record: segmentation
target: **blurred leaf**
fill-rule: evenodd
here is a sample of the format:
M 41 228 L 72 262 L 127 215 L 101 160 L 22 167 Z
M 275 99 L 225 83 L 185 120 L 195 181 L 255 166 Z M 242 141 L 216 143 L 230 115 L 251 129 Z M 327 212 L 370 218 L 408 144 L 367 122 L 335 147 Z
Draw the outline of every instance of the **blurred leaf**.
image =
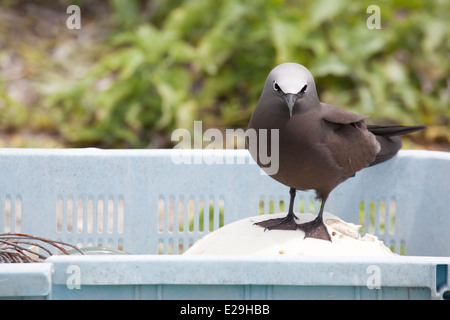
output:
M 315 76 L 323 77 L 329 75 L 344 76 L 349 75 L 351 69 L 349 65 L 342 61 L 338 55 L 331 54 L 322 57 L 318 57 L 311 66 L 311 69 Z
M 427 53 L 432 53 L 436 48 L 444 43 L 444 41 L 449 40 L 448 38 L 449 26 L 448 21 L 437 20 L 433 19 L 428 21 L 425 25 L 423 43 L 422 41 L 423 50 Z
M 2 90 L 1 83 L 0 81 L 0 129 L 4 130 L 8 130 L 12 128 L 23 126 L 26 122 L 27 118 L 27 111 L 25 106 L 12 98 Z
M 117 17 L 117 20 L 124 26 L 128 27 L 136 23 L 139 19 L 138 0 L 129 0 L 125 1 L 121 0 L 110 0 L 113 9 Z
M 309 16 L 310 24 L 311 22 L 312 27 L 316 27 L 325 21 L 333 18 L 337 15 L 344 10 L 345 6 L 347 5 L 347 1 L 343 0 L 339 1 L 327 0 L 320 0 L 316 1 L 313 1 L 312 4 Z

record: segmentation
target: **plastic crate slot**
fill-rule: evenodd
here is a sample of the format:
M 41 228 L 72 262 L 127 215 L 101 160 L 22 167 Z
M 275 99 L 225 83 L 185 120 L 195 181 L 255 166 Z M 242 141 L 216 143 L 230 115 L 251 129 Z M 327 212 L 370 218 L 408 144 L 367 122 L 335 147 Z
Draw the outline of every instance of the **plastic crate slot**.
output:
M 173 196 L 166 197 L 160 194 L 158 202 L 158 224 L 157 229 L 159 233 L 167 232 L 171 233 L 198 232 L 212 231 L 224 225 L 224 200 L 222 196 L 215 200 L 213 197 L 206 200 L 203 196 L 196 199 L 190 198 L 186 198 L 181 195 L 177 197 Z
M 380 201 L 378 204 L 378 230 L 379 234 L 384 235 L 386 232 L 386 227 L 389 223 L 387 218 L 386 203 L 385 201 Z
M 11 232 L 11 199 L 7 197 L 4 201 L 2 206 L 3 210 L 3 214 L 2 218 L 3 222 L 3 230 L 5 233 L 10 232 Z
M 178 201 L 177 206 L 177 224 L 176 228 L 179 232 L 183 232 L 184 230 L 185 213 L 185 209 L 184 206 L 185 200 L 182 198 L 181 197 Z
M 183 239 L 178 239 L 178 245 L 176 246 L 176 250 L 175 254 L 182 254 L 184 249 L 184 246 Z
M 157 252 L 159 255 L 164 254 L 165 254 L 164 250 L 165 246 L 164 247 L 164 242 L 160 239 L 157 244 Z
M 389 249 L 393 252 L 403 256 L 406 255 L 406 247 L 405 242 L 404 240 L 398 241 L 391 239 L 389 242 Z
M 158 203 L 158 232 L 174 232 L 174 230 L 180 231 L 180 232 L 184 231 L 184 222 L 185 224 L 184 213 L 185 212 L 184 205 L 185 201 L 182 197 L 177 199 L 175 197 L 171 196 L 166 199 L 164 196 L 160 195 Z
M 124 209 L 124 201 L 122 197 L 114 198 L 110 198 L 106 201 L 100 198 L 97 200 L 90 198 L 86 200 L 79 198 L 75 200 L 71 198 L 66 200 L 61 197 L 57 199 L 56 208 L 56 230 L 58 233 L 65 232 L 71 233 L 75 231 L 78 233 L 87 233 L 91 234 L 95 232 L 99 234 L 104 232 L 113 233 L 123 233 L 125 216 Z
M 279 200 L 279 201 L 271 199 L 266 201 L 262 199 L 259 202 L 259 206 L 258 213 L 259 215 L 266 214 L 272 214 L 287 211 L 287 209 L 289 209 L 284 206 L 284 200 Z
M 22 216 L 22 201 L 20 197 L 16 197 L 15 202 L 15 217 L 14 226 L 16 234 L 21 232 Z
M 395 234 L 396 230 L 396 214 L 397 209 L 396 206 L 396 201 L 392 200 L 391 200 L 388 208 L 389 212 L 389 223 L 390 229 L 389 227 L 389 232 L 391 235 Z
M 164 230 L 164 211 L 165 213 L 164 206 L 165 202 L 163 198 L 160 197 L 158 201 L 158 206 L 157 210 L 158 214 L 158 223 L 157 228 L 158 232 L 163 232 Z
M 174 226 L 175 220 L 174 216 L 175 206 L 175 198 L 171 196 L 166 200 L 165 196 L 160 195 L 158 203 L 158 232 L 174 232 Z
M 193 245 L 194 241 L 189 240 L 189 242 L 185 244 L 185 240 L 182 238 L 172 238 L 170 239 L 160 239 L 158 243 L 158 249 L 157 251 L 159 255 L 168 255 L 181 254 Z
M 104 203 L 103 199 L 99 199 L 97 202 L 97 213 L 97 233 L 103 233 L 104 227 Z M 95 219 L 94 220 L 95 222 Z
M 72 233 L 73 227 L 74 221 L 73 223 L 74 215 L 74 206 L 73 201 L 72 199 L 68 199 L 66 205 L 66 231 L 70 233 Z
M 169 254 L 170 255 L 174 254 L 174 246 L 173 239 L 169 239 L 167 245 L 167 247 L 165 249 L 165 254 Z
M 437 264 L 439 265 L 436 265 L 436 291 L 439 292 L 445 288 L 449 287 L 448 286 L 448 265 L 441 264 Z
M 188 215 L 188 221 L 187 221 L 189 233 L 194 231 L 194 224 L 190 222 L 193 221 L 193 220 L 195 216 L 195 202 L 193 199 L 189 199 L 188 202 L 188 211 L 187 209 Z
M 123 233 L 124 231 L 125 209 L 124 199 L 120 198 L 118 199 L 117 208 L 117 232 L 119 233 Z
M 157 245 L 157 250 L 158 254 L 180 254 L 189 248 L 199 238 L 203 235 L 224 226 L 224 214 L 225 202 L 223 196 L 209 197 L 202 196 L 194 197 L 188 197 L 184 195 L 159 195 L 157 207 L 158 216 L 157 225 L 157 232 L 166 236 L 159 239 Z
M 87 202 L 86 211 L 86 232 L 90 234 L 92 234 L 94 230 L 94 203 L 93 199 L 89 199 Z
M 259 199 L 258 206 L 258 215 L 267 214 L 271 214 L 283 212 L 287 212 L 289 208 L 289 199 L 285 200 L 271 199 L 267 199 L 264 197 Z M 307 198 L 305 199 L 300 199 L 294 203 L 294 213 L 314 213 L 319 211 L 317 209 L 319 202 L 317 202 L 312 199 Z
M 280 200 L 278 203 L 278 211 L 280 212 L 284 212 L 288 210 L 288 209 L 287 205 L 285 208 L 285 202 L 284 200 Z
M 78 199 L 77 203 L 76 214 L 76 230 L 79 234 L 80 233 L 83 231 L 84 217 L 84 211 L 83 204 L 84 206 L 83 200 L 79 199 Z
M 396 201 L 392 200 L 388 201 L 383 200 L 379 201 L 371 200 L 361 200 L 359 203 L 359 223 L 361 226 L 361 232 L 366 232 L 377 235 L 384 235 L 388 233 L 388 229 L 391 235 L 395 234 L 396 222 Z
M 21 233 L 22 217 L 22 200 L 19 195 L 13 199 L 10 195 L 7 195 L 5 199 L 2 204 L 1 198 L 0 200 L 0 230 L 6 233 L 11 232 Z M 4 228 L 1 228 L 2 224 Z
M 300 201 L 300 205 L 299 212 L 304 213 L 311 213 L 315 214 L 316 210 L 316 201 L 315 201 L 311 199 L 307 200 L 302 200 Z
M 210 232 L 215 230 L 223 226 L 223 204 L 222 206 L 222 210 L 218 207 L 220 207 L 220 200 L 215 200 L 211 199 L 209 200 L 208 213 L 209 217 L 207 218 L 208 222 L 209 230 Z M 221 211 L 222 213 L 222 219 L 221 216 Z M 205 213 L 204 211 L 204 215 L 205 217 Z
M 404 255 L 402 256 L 406 255 L 406 248 L 405 241 L 401 240 L 400 243 L 400 249 L 398 253 L 401 255 Z
M 114 203 L 112 199 L 108 199 L 107 204 L 107 231 L 108 233 L 112 233 L 113 232 L 114 224 Z
M 197 231 L 203 232 L 204 231 L 204 227 L 207 223 L 206 219 L 208 215 L 204 215 L 204 200 L 202 199 L 199 201 L 197 215 L 195 218 L 195 219 L 197 222 L 197 227 L 196 229 L 194 225 L 194 230 L 199 230 Z
M 219 196 L 218 198 L 210 197 L 208 200 L 202 199 L 199 201 L 198 214 L 198 231 L 203 232 L 207 231 L 211 232 L 223 226 L 224 224 L 224 203 L 223 196 Z M 195 232 L 195 226 L 194 229 Z

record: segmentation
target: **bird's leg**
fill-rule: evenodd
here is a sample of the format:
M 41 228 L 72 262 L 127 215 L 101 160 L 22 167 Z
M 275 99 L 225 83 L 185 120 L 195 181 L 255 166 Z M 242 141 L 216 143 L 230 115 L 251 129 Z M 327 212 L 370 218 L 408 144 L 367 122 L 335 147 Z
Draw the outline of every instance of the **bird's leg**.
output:
M 331 238 L 325 225 L 323 219 L 323 214 L 326 198 L 322 200 L 322 201 L 319 213 L 317 217 L 313 221 L 297 225 L 297 228 L 305 232 L 305 238 L 313 238 L 331 241 Z
M 278 230 L 297 230 L 297 224 L 294 220 L 298 219 L 295 215 L 293 211 L 294 201 L 296 193 L 296 188 L 290 188 L 290 202 L 288 214 L 284 218 L 280 218 L 270 219 L 256 223 L 254 224 L 266 229 L 271 230 L 275 229 Z

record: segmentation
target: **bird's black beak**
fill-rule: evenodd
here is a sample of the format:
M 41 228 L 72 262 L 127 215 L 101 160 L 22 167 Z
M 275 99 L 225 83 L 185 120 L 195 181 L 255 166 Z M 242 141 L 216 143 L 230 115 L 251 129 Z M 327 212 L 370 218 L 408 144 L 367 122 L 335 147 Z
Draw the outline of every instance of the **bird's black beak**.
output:
M 282 97 L 284 100 L 287 106 L 288 106 L 290 117 L 292 117 L 293 108 L 295 104 L 299 97 L 297 94 L 287 93 L 288 94 L 284 94 Z

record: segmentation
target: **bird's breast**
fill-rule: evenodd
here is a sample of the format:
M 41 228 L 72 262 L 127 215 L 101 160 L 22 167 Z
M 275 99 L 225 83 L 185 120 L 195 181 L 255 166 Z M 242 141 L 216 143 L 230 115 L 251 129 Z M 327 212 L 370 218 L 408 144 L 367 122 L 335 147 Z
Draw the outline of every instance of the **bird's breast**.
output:
M 337 185 L 336 174 L 333 170 L 335 166 L 328 155 L 328 150 L 325 146 L 325 142 L 321 130 L 321 121 L 312 117 L 306 117 L 303 115 L 293 115 L 291 118 L 274 116 L 270 117 L 264 117 L 263 121 L 257 121 L 257 125 L 252 125 L 252 121 L 249 127 L 255 130 L 258 142 L 257 148 L 249 149 L 254 160 L 264 169 L 270 166 L 270 170 L 265 170 L 269 175 L 276 180 L 288 186 L 301 190 L 305 190 L 322 188 L 323 185 Z M 268 164 L 264 153 L 266 149 L 271 158 L 272 162 Z M 277 166 L 276 172 L 272 169 Z M 272 161 L 277 161 L 276 165 Z M 267 141 L 268 145 L 264 146 Z

